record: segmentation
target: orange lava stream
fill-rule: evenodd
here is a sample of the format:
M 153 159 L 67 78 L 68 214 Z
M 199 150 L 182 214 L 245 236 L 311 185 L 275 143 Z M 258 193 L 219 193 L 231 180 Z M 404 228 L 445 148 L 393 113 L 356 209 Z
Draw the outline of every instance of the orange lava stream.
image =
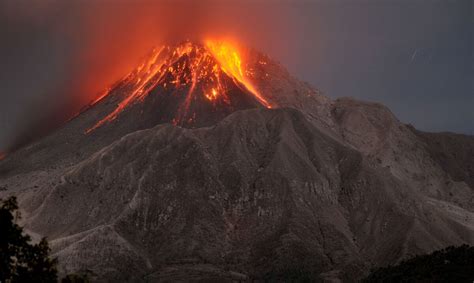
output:
M 213 55 L 219 62 L 223 71 L 231 77 L 235 79 L 242 84 L 267 108 L 271 108 L 271 104 L 259 93 L 249 80 L 245 77 L 242 65 L 242 58 L 239 54 L 238 49 L 234 46 L 226 42 L 221 42 L 217 41 L 207 40 L 206 45 Z
M 132 81 L 136 86 L 132 92 L 127 98 L 120 102 L 115 110 L 103 119 L 101 120 L 90 129 L 86 130 L 86 134 L 91 132 L 100 127 L 107 122 L 110 122 L 116 119 L 120 112 L 126 108 L 130 104 L 136 100 L 139 99 L 153 87 L 147 87 L 147 85 L 155 76 L 160 70 L 164 62 L 159 62 L 158 58 L 164 48 L 163 46 L 160 50 L 154 49 L 151 59 L 147 62 L 141 65 L 125 79 L 128 81 Z M 106 92 L 94 102 L 94 104 L 102 99 L 109 94 L 109 91 Z
M 99 102 L 108 95 L 111 89 L 110 87 L 105 90 L 104 90 L 100 96 L 90 103 L 91 106 L 97 104 Z

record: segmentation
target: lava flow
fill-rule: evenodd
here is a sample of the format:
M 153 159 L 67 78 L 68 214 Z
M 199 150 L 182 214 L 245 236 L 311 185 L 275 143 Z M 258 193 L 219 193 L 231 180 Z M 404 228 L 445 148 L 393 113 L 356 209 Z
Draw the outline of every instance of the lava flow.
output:
M 250 93 L 256 101 L 264 107 L 271 108 L 271 104 L 263 97 L 249 81 L 243 62 L 243 58 L 236 47 L 226 42 L 208 40 L 203 44 L 185 42 L 176 46 L 164 46 L 154 49 L 144 62 L 117 84 L 126 94 L 119 102 L 114 110 L 85 132 L 89 133 L 109 122 L 115 120 L 124 110 L 138 102 L 142 102 L 153 90 L 159 87 L 164 91 L 170 91 L 176 95 L 180 95 L 182 90 L 186 90 L 183 102 L 179 105 L 176 115 L 171 121 L 175 124 L 180 124 L 191 116 L 189 112 L 191 102 L 202 99 L 215 106 L 219 104 L 232 106 L 231 99 L 229 95 L 229 79 L 239 88 L 246 93 Z M 113 87 L 103 92 L 91 105 L 97 104 L 113 93 L 115 88 Z
M 212 53 L 213 55 L 219 62 L 222 70 L 245 86 L 266 108 L 271 108 L 270 103 L 264 98 L 262 96 L 248 80 L 244 72 L 242 64 L 242 60 L 236 48 L 229 44 L 225 43 L 208 40 L 206 41 L 206 45 Z

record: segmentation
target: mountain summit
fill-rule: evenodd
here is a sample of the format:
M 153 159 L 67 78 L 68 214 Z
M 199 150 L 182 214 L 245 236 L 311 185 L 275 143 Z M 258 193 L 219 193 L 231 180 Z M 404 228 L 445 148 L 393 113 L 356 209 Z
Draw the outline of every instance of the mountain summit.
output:
M 228 43 L 208 40 L 203 43 L 197 43 L 188 41 L 172 46 L 163 46 L 152 50 L 143 63 L 91 104 L 112 102 L 117 105 L 103 118 L 85 131 L 89 133 L 117 119 L 133 119 L 137 124 L 137 113 L 146 118 L 147 122 L 160 123 L 168 122 L 177 125 L 188 127 L 196 127 L 214 124 L 220 119 L 237 110 L 261 107 L 271 108 L 271 104 L 257 91 L 248 78 L 251 74 L 251 70 L 247 69 L 241 54 L 236 47 Z

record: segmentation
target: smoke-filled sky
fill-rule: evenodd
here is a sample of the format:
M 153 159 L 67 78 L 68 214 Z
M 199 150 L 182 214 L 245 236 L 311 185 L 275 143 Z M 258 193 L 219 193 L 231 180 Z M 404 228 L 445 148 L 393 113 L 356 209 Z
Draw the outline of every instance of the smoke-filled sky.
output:
M 474 9 L 472 0 L 210 0 L 69 0 L 32 0 L 28 1 L 0 0 L 0 149 L 8 147 L 33 129 L 40 131 L 43 124 L 54 125 L 95 97 L 97 93 L 130 71 L 152 46 L 163 42 L 206 37 L 229 37 L 262 51 L 281 62 L 296 76 L 310 83 L 331 97 L 349 96 L 384 103 L 404 122 L 413 124 L 419 129 L 431 131 L 449 131 L 474 134 L 474 63 L 473 59 Z

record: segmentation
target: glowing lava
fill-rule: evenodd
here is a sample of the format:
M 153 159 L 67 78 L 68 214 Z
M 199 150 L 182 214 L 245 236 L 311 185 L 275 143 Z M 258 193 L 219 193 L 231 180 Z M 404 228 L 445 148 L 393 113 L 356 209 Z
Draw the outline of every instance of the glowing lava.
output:
M 249 81 L 246 77 L 243 69 L 242 62 L 242 58 L 238 51 L 236 47 L 226 42 L 218 41 L 207 40 L 206 45 L 213 55 L 219 62 L 222 70 L 245 86 L 249 91 L 253 93 L 256 98 L 267 108 L 271 108 L 270 104 L 255 88 Z
M 270 103 L 264 98 L 260 94 L 247 78 L 242 58 L 237 48 L 228 43 L 208 40 L 203 44 L 196 44 L 189 42 L 185 42 L 176 46 L 164 46 L 158 49 L 154 49 L 146 61 L 117 84 L 126 94 L 120 101 L 113 111 L 85 132 L 89 133 L 103 125 L 116 119 L 121 112 L 134 103 L 143 102 L 144 98 L 154 89 L 159 86 L 176 94 L 183 93 L 179 90 L 188 89 L 184 101 L 179 107 L 178 112 L 173 120 L 173 124 L 179 124 L 193 116 L 188 113 L 191 102 L 197 99 L 196 93 L 201 94 L 205 100 L 214 105 L 221 104 L 230 104 L 225 76 L 232 79 L 236 85 L 251 94 L 264 107 L 271 108 Z M 98 97 L 91 105 L 97 104 L 114 92 L 114 88 L 110 88 Z
M 97 123 L 91 128 L 86 131 L 87 134 L 108 122 L 115 120 L 119 114 L 121 112 L 130 104 L 142 98 L 154 85 L 149 81 L 160 72 L 163 63 L 159 59 L 160 55 L 164 48 L 163 46 L 160 50 L 153 49 L 150 59 L 142 64 L 135 70 L 131 73 L 122 81 L 133 86 L 133 88 L 129 95 L 124 100 L 120 102 L 115 110 Z M 110 94 L 110 89 L 104 92 L 101 96 L 92 103 L 95 104 Z

